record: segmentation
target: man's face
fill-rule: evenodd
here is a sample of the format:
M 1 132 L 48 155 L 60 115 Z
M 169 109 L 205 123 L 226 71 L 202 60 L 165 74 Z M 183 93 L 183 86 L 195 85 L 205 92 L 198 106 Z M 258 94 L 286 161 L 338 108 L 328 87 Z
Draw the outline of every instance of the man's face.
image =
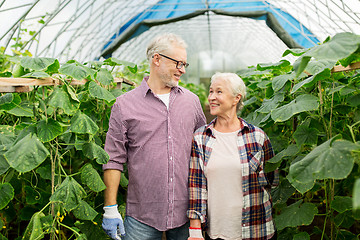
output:
M 186 72 L 184 66 L 182 66 L 179 70 L 177 67 L 177 63 L 174 61 L 168 58 L 171 58 L 177 61 L 179 61 L 185 63 L 187 62 L 187 56 L 186 49 L 185 49 L 181 47 L 172 47 L 167 51 L 161 54 L 165 55 L 167 57 L 160 56 L 160 59 L 161 65 L 159 74 L 162 81 L 167 87 L 173 87 L 177 86 L 181 76 Z

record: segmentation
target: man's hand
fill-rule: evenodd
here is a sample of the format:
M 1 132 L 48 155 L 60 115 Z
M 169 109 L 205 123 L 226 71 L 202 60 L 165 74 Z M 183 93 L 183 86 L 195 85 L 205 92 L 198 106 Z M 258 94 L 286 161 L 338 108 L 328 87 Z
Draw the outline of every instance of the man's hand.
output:
M 102 227 L 107 235 L 113 239 L 117 240 L 121 240 L 122 239 L 120 238 L 125 236 L 125 231 L 123 221 L 121 216 L 118 210 L 118 206 L 117 204 L 109 206 L 106 206 L 103 208 L 105 212 L 103 216 L 103 218 Z

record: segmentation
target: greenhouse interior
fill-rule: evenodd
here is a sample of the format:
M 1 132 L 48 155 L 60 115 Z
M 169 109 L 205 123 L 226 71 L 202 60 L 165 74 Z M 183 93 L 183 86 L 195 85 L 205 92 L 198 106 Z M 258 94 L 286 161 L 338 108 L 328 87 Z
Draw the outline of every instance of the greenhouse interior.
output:
M 102 228 L 105 185 L 103 181 L 102 165 L 108 162 L 109 156 L 104 147 L 112 107 L 118 97 L 140 86 L 143 78 L 151 73 L 145 51 L 151 39 L 165 33 L 175 33 L 187 43 L 187 69 L 178 84 L 198 96 L 208 124 L 214 117 L 209 112 L 208 96 L 211 77 L 218 72 L 236 73 L 246 84 L 246 96 L 243 109 L 238 112 L 239 117 L 264 130 L 271 141 L 275 156 L 266 162 L 261 172 L 279 171 L 279 185 L 271 190 L 272 212 L 278 239 L 291 240 L 329 239 L 360 240 L 360 0 L 52 0 L 0 0 L 0 7 L 0 215 L 0 239 L 110 239 Z M 121 216 L 126 216 L 126 200 L 129 177 L 126 169 L 120 180 L 117 202 Z

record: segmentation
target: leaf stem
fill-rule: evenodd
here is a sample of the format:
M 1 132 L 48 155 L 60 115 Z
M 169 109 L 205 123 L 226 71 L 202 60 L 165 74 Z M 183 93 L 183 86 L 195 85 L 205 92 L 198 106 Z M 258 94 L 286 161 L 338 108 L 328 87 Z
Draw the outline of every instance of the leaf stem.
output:
M 357 122 L 350 126 L 348 124 L 347 127 L 348 127 L 351 134 L 352 138 L 354 142 L 355 144 L 356 142 L 356 140 L 355 135 L 353 131 L 353 127 L 355 127 L 358 123 L 359 125 L 360 121 Z
M 80 234 L 74 229 L 64 224 L 62 224 L 58 219 L 57 222 L 59 225 L 64 227 L 72 231 L 78 236 L 80 236 Z

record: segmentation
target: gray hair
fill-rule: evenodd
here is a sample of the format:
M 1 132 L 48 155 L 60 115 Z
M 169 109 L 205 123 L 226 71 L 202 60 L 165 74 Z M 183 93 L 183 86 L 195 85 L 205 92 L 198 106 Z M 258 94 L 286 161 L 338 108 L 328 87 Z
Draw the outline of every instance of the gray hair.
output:
M 174 46 L 177 46 L 185 48 L 187 47 L 187 45 L 183 39 L 177 35 L 172 33 L 165 33 L 154 38 L 149 44 L 146 50 L 147 59 L 150 61 L 150 60 L 155 53 L 161 53 L 165 52 L 170 49 Z
M 211 78 L 211 83 L 212 83 L 216 80 L 221 79 L 227 81 L 229 84 L 229 88 L 235 98 L 239 93 L 241 96 L 241 98 L 238 104 L 237 105 L 237 110 L 241 110 L 244 106 L 244 100 L 246 96 L 246 87 L 244 82 L 243 81 L 237 74 L 233 73 L 224 73 L 216 72 Z

